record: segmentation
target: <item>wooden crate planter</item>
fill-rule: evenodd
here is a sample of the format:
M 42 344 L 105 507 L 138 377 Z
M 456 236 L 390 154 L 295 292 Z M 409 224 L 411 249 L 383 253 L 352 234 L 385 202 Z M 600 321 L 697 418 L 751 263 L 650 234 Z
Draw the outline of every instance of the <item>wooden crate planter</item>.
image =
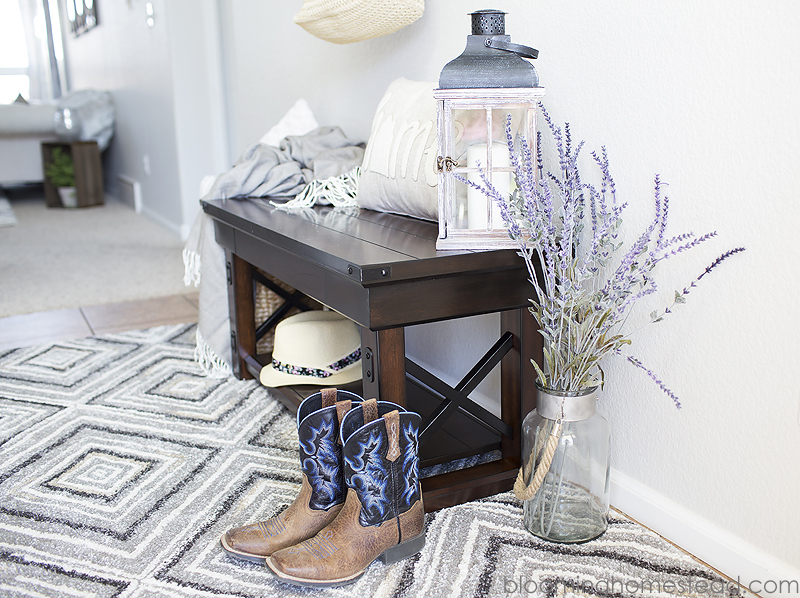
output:
M 102 163 L 99 149 L 95 141 L 78 141 L 74 142 L 43 142 L 41 146 L 43 166 L 44 170 L 51 161 L 54 148 L 60 148 L 71 156 L 74 164 L 78 207 L 86 207 L 104 204 Z M 45 198 L 47 207 L 63 207 L 56 187 L 49 182 L 45 176 L 44 181 Z

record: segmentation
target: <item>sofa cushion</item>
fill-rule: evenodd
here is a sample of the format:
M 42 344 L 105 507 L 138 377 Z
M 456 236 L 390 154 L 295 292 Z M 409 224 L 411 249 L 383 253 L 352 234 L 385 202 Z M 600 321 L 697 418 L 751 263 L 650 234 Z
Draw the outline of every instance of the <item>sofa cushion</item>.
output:
M 36 136 L 40 135 L 55 136 L 55 123 L 56 103 L 30 103 L 26 104 L 16 103 L 0 105 L 0 136 Z

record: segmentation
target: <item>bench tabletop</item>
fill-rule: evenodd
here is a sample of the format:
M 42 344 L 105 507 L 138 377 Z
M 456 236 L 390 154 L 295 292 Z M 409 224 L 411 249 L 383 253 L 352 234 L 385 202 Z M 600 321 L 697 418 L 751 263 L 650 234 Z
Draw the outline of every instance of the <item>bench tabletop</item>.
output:
M 409 217 L 357 208 L 338 209 L 320 206 L 309 209 L 282 210 L 272 205 L 268 199 L 250 198 L 206 201 L 202 202 L 204 211 L 218 221 L 261 241 L 287 250 L 296 256 L 350 277 L 367 286 L 395 281 L 451 274 L 503 269 L 524 269 L 524 264 L 514 250 L 473 251 L 437 251 L 435 246 L 438 233 L 438 224 Z

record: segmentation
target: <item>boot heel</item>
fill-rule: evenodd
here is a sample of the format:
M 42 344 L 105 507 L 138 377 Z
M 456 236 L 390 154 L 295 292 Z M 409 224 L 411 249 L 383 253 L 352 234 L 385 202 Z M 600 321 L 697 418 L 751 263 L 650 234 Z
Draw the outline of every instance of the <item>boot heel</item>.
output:
M 385 565 L 389 565 L 405 559 L 417 553 L 422 550 L 425 544 L 425 532 L 416 537 L 389 548 L 379 557 Z

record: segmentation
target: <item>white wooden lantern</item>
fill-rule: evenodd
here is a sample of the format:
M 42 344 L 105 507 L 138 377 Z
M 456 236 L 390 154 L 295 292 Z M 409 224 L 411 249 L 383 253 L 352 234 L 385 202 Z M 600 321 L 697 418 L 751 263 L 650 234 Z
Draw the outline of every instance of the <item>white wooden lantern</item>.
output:
M 469 186 L 463 179 L 482 184 L 481 171 L 501 194 L 508 196 L 515 188 L 515 174 L 511 163 L 505 127 L 507 117 L 511 116 L 511 133 L 516 152 L 521 146 L 523 139 L 535 153 L 537 103 L 544 94 L 544 88 L 523 88 L 438 89 L 433 93 L 437 101 L 439 148 L 437 163 L 438 176 L 439 232 L 436 249 L 493 249 L 515 247 L 516 243 L 508 236 L 499 206 L 479 190 Z
M 511 162 L 506 130 L 506 119 L 511 117 L 511 135 L 516 152 L 524 142 L 535 152 L 537 104 L 546 91 L 538 85 L 538 76 L 533 66 L 523 58 L 535 58 L 539 51 L 510 42 L 510 36 L 504 34 L 504 12 L 493 10 L 472 12 L 472 35 L 467 36 L 467 46 L 463 53 L 444 67 L 434 96 L 437 101 L 438 135 L 437 170 L 438 174 L 439 232 L 436 249 L 493 249 L 515 247 L 515 242 L 509 238 L 499 205 L 488 198 L 483 192 L 468 185 L 467 180 L 482 184 L 481 171 L 501 195 L 508 196 L 515 187 L 515 175 Z

